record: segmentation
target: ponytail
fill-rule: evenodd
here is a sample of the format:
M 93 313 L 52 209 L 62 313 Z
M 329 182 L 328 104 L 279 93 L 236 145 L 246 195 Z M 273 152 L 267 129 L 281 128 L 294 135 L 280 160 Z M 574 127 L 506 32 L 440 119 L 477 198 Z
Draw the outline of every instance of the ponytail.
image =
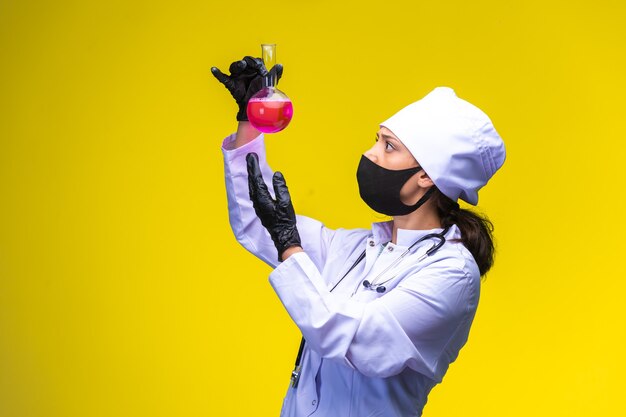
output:
M 459 205 L 446 196 L 438 189 L 435 186 L 435 191 L 432 196 L 435 205 L 443 227 L 447 227 L 456 224 L 461 232 L 461 243 L 467 248 L 474 258 L 478 266 L 481 276 L 483 276 L 489 271 L 493 264 L 495 251 L 492 234 L 494 227 L 492 223 L 486 215 L 482 215 L 466 209 L 461 209 Z

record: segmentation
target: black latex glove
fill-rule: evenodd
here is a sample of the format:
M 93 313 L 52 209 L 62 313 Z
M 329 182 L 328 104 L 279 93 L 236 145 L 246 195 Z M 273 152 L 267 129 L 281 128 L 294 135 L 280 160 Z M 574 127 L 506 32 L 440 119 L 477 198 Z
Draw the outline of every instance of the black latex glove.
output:
M 231 75 L 225 75 L 216 67 L 211 68 L 212 73 L 229 91 L 239 106 L 239 110 L 236 117 L 237 121 L 248 121 L 247 112 L 247 105 L 250 98 L 264 87 L 263 80 L 265 76 L 270 76 L 278 82 L 282 76 L 283 68 L 281 64 L 277 64 L 268 72 L 261 58 L 255 58 L 251 56 L 246 56 L 242 60 L 236 61 L 231 64 L 229 70 Z
M 254 209 L 262 224 L 268 231 L 278 251 L 278 261 L 282 262 L 282 255 L 287 248 L 301 245 L 300 237 L 296 225 L 296 216 L 285 180 L 281 172 L 275 172 L 272 179 L 276 200 L 272 198 L 262 177 L 257 154 L 251 153 L 246 155 L 249 190 L 250 196 Z

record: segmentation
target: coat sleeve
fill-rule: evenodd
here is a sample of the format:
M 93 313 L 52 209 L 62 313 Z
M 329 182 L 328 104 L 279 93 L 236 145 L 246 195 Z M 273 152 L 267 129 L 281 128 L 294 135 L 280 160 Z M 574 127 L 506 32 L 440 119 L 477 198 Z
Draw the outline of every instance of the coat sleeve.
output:
M 237 135 L 233 134 L 225 138 L 222 145 L 229 218 L 231 227 L 238 242 L 247 250 L 272 267 L 279 265 L 277 251 L 269 234 L 262 225 L 255 212 L 249 196 L 247 168 L 245 157 L 249 152 L 254 152 L 258 155 L 262 176 L 268 187 L 270 194 L 275 198 L 272 182 L 273 172 L 267 163 L 264 142 L 263 133 L 250 142 L 238 148 L 232 149 L 231 145 Z M 327 250 L 336 232 L 324 226 L 321 222 L 305 216 L 297 215 L 297 227 L 303 248 L 308 254 L 317 267 L 321 270 L 326 259 Z
M 270 274 L 270 282 L 290 315 L 301 331 L 309 346 L 324 358 L 339 361 L 369 377 L 387 377 L 398 374 L 408 367 L 440 383 L 448 366 L 455 358 L 467 339 L 469 330 L 477 306 L 478 296 L 474 274 L 466 268 L 460 267 L 458 259 L 453 259 L 447 263 L 441 260 L 404 279 L 402 283 L 381 297 L 367 303 L 344 298 L 327 290 L 317 269 L 305 253 L 295 253 Z

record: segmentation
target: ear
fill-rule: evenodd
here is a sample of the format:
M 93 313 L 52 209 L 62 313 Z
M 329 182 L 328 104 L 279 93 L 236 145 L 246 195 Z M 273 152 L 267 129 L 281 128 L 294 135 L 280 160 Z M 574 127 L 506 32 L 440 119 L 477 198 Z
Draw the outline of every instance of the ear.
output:
M 422 170 L 419 175 L 418 180 L 418 185 L 423 188 L 425 188 L 430 187 L 434 185 L 434 183 L 428 174 L 427 174 Z

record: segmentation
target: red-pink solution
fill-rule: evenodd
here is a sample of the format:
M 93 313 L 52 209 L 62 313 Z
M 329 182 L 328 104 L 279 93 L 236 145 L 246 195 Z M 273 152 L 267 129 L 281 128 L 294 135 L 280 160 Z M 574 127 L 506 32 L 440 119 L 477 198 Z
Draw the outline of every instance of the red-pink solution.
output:
M 248 104 L 247 115 L 249 120 L 255 128 L 265 133 L 274 133 L 283 130 L 291 121 L 293 114 L 293 106 L 291 100 L 275 100 L 259 99 L 251 98 Z

